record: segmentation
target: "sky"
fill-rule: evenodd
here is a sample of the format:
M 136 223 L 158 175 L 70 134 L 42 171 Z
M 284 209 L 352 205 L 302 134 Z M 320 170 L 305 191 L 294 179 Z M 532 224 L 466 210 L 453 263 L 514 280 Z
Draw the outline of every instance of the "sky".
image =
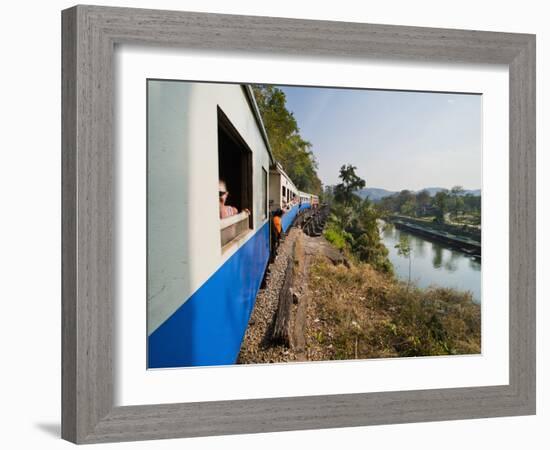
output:
M 324 185 L 337 184 L 339 168 L 344 164 L 352 164 L 357 167 L 357 174 L 365 180 L 367 187 L 383 188 L 394 191 L 405 189 L 419 190 L 425 187 L 437 187 L 450 188 L 458 184 L 467 189 L 481 189 L 481 95 L 416 92 L 384 91 L 357 89 L 341 89 L 279 86 L 286 94 L 288 109 L 293 112 L 303 138 L 310 142 L 318 163 L 318 173 Z

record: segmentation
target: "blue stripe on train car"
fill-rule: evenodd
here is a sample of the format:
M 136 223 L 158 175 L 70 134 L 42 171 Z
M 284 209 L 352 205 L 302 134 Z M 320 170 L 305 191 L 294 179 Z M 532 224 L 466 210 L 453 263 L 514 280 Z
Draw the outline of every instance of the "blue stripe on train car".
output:
M 285 213 L 282 217 L 282 228 L 283 232 L 286 232 L 293 222 L 299 210 L 299 206 L 295 204 L 295 206 Z
M 148 337 L 148 368 L 159 368 L 232 364 L 236 362 L 242 342 L 255 301 L 256 296 L 269 259 L 269 224 L 267 223 L 233 255 L 179 308 L 158 328 Z
M 300 212 L 306 209 L 310 208 L 310 203 L 307 203 L 305 202 L 301 204 L 299 209 L 300 211 Z

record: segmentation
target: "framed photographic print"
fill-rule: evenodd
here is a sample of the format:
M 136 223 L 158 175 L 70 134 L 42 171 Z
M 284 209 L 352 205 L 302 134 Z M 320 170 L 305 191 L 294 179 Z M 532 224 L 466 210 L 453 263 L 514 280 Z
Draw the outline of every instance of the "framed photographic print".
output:
M 535 39 L 533 35 L 88 6 L 76 6 L 62 12 L 63 144 L 63 331 L 62 436 L 69 441 L 85 443 L 262 432 L 530 414 L 535 414 Z

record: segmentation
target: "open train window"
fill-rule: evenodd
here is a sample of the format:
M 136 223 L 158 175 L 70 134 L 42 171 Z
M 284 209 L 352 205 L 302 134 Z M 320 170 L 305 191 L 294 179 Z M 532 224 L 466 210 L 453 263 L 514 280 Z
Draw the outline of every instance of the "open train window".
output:
M 222 248 L 227 245 L 253 228 L 252 211 L 252 152 L 244 140 L 222 110 L 218 107 L 217 111 L 218 121 L 218 168 L 219 180 L 224 181 L 228 194 L 225 202 L 225 206 L 231 206 L 237 209 L 238 213 L 220 219 L 220 231 Z

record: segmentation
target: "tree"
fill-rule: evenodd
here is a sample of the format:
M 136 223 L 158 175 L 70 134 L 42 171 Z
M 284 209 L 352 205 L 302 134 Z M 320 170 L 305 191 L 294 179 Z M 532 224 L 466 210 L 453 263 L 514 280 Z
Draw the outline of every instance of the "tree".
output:
M 311 148 L 312 144 L 302 138 L 297 122 L 293 114 L 286 108 L 286 97 L 283 91 L 276 87 L 268 85 L 253 85 L 252 88 L 268 137 L 271 149 L 276 160 L 280 162 L 286 172 L 300 190 L 317 194 L 321 193 L 322 185 L 317 173 L 317 162 Z
M 456 197 L 456 196 L 460 196 L 464 194 L 464 189 L 462 186 L 458 185 L 457 185 L 453 187 L 452 186 L 451 193 L 452 195 Z
M 395 204 L 396 212 L 401 213 L 404 205 L 411 202 L 414 204 L 415 200 L 415 196 L 414 193 L 409 190 L 401 190 L 396 196 L 395 200 Z
M 343 181 L 334 187 L 334 194 L 335 200 L 344 204 L 344 206 L 349 206 L 353 203 L 359 201 L 360 197 L 355 194 L 356 191 L 365 187 L 365 180 L 361 179 L 355 172 L 357 168 L 351 164 L 347 165 L 343 165 L 340 169 L 339 178 Z
M 475 223 L 479 224 L 481 219 L 481 196 L 476 196 L 470 193 L 468 193 L 463 197 L 464 205 L 465 210 L 472 215 L 474 222 Z
M 416 205 L 413 199 L 409 200 L 408 200 L 401 206 L 400 211 L 403 215 L 410 216 L 415 216 L 416 214 Z
M 445 222 L 445 214 L 448 209 L 448 204 L 449 196 L 446 192 L 442 191 L 435 194 L 434 204 L 437 210 L 436 213 L 436 220 L 441 223 Z
M 452 201 L 451 199 L 452 206 L 452 210 L 456 218 L 459 212 L 464 210 L 464 200 L 462 197 L 464 193 L 463 187 L 459 185 L 455 185 L 457 186 L 452 187 L 451 192 Z
M 410 285 L 411 277 L 411 253 L 412 251 L 409 240 L 408 235 L 401 233 L 400 236 L 400 240 L 399 244 L 396 244 L 395 247 L 398 251 L 398 254 L 406 258 L 408 258 L 409 262 L 408 270 L 408 274 L 407 291 Z
M 427 190 L 422 190 L 416 194 L 416 203 L 418 209 L 419 209 L 421 216 L 425 213 L 426 208 L 430 205 L 431 200 L 431 196 Z
M 356 167 L 349 165 L 343 165 L 340 170 L 340 178 L 342 182 L 330 189 L 326 189 L 327 200 L 332 194 L 331 203 L 331 213 L 328 219 L 328 223 L 324 233 L 325 238 L 339 248 L 344 249 L 359 260 L 368 263 L 375 269 L 385 273 L 393 274 L 393 267 L 388 258 L 388 251 L 381 240 L 378 221 L 380 214 L 374 204 L 367 198 L 363 200 L 354 193 L 365 186 L 365 181 L 355 174 Z
M 455 218 L 460 212 L 464 212 L 465 202 L 464 203 L 464 199 L 462 196 L 458 196 L 454 198 L 453 211 L 454 209 Z

